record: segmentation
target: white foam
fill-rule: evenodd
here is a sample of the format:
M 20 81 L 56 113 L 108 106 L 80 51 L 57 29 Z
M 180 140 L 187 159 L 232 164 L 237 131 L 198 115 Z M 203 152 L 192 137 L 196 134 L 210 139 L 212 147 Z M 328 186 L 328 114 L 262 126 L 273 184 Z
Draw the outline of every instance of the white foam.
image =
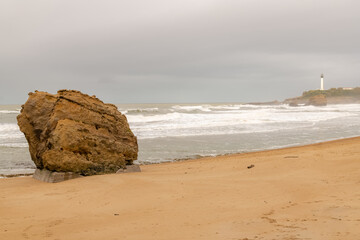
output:
M 273 109 L 260 109 L 258 110 L 247 111 L 239 110 L 215 113 L 201 114 L 202 113 L 192 114 L 176 112 L 172 113 L 153 115 L 127 115 L 129 123 L 138 123 L 157 124 L 164 126 L 168 123 L 175 125 L 179 124 L 189 126 L 217 126 L 239 124 L 240 122 L 247 123 L 257 123 L 280 122 L 322 121 L 340 117 L 344 117 L 354 115 L 353 113 L 345 112 L 319 112 L 315 111 L 311 112 L 295 111 L 277 111 Z
M 17 124 L 7 123 L 0 123 L 0 139 L 18 138 L 23 138 L 24 136 L 22 132 L 20 130 Z
M 6 147 L 21 148 L 27 148 L 29 145 L 26 143 L 0 143 L 0 146 L 2 147 Z
M 209 109 L 217 111 L 220 110 L 238 110 L 243 106 L 241 105 L 220 105 L 216 106 L 211 106 Z
M 15 174 L 30 174 L 34 173 L 35 169 L 35 167 L 31 168 L 18 168 L 12 169 L 4 168 L 0 168 L 0 174 L 10 175 Z M 6 176 L 3 176 L 3 178 L 6 178 Z
M 151 106 L 141 107 L 135 107 L 122 110 L 125 112 L 131 128 L 140 139 L 180 136 L 212 135 L 245 133 L 254 132 L 268 132 L 295 128 L 308 127 L 312 127 L 319 122 L 338 118 L 355 116 L 360 114 L 360 104 L 344 105 L 330 105 L 322 107 L 307 106 L 293 107 L 286 105 L 276 105 L 272 106 L 237 104 L 223 104 L 217 105 L 206 104 L 202 105 L 178 105 L 166 107 Z M 5 123 L 7 124 L 0 124 L 0 146 L 17 147 L 25 147 L 28 145 L 23 141 L 24 137 L 16 124 Z
M 359 114 L 360 110 L 360 104 L 353 106 L 329 106 L 323 107 L 305 106 L 293 108 L 286 105 L 267 106 L 247 105 L 219 105 L 215 106 L 207 105 L 175 106 L 171 107 L 177 111 L 171 113 L 150 115 L 148 114 L 127 115 L 128 120 L 132 130 L 140 138 L 151 138 L 175 136 L 217 135 L 222 134 L 232 134 L 254 132 L 265 132 L 304 127 L 312 127 L 315 123 L 343 117 L 355 116 Z
M 20 113 L 20 110 L 0 110 L 0 113 L 7 114 L 12 114 L 16 113 L 16 114 Z
M 176 105 L 171 108 L 175 110 L 176 110 L 180 111 L 178 110 L 183 110 L 188 112 L 195 111 L 211 112 L 211 108 L 210 110 L 211 105 L 194 105 L 184 106 Z
M 152 108 L 132 108 L 124 110 L 119 110 L 125 114 L 126 113 L 132 114 L 130 113 L 151 113 L 155 112 L 155 113 L 159 111 L 159 108 L 156 107 Z

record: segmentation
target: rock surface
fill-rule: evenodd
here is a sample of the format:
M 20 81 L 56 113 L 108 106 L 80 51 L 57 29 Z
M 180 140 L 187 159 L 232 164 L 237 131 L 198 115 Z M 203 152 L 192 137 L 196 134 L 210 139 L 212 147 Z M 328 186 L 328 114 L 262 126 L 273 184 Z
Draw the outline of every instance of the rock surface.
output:
M 325 95 L 318 95 L 314 96 L 310 98 L 309 97 L 308 105 L 319 106 L 326 106 L 327 104 L 327 99 Z
M 120 169 L 116 172 L 117 174 L 122 173 L 140 172 L 141 172 L 141 169 L 139 165 L 129 165 L 131 166 L 127 165 L 125 169 Z
M 61 172 L 71 172 L 83 175 L 89 175 L 109 173 L 114 173 L 121 169 L 126 168 L 126 165 L 131 165 L 137 158 L 138 149 L 137 140 L 129 127 L 126 117 L 120 113 L 115 105 L 109 104 L 105 104 L 94 96 L 89 96 L 78 91 L 70 90 L 61 90 L 55 95 L 44 92 L 29 93 L 29 98 L 23 106 L 20 114 L 17 118 L 20 129 L 24 134 L 29 144 L 29 149 L 31 157 L 38 169 L 46 169 L 50 171 Z
M 83 176 L 80 175 L 72 172 L 54 172 L 44 169 L 42 170 L 38 169 L 37 168 L 33 175 L 33 178 L 44 182 L 54 183 L 61 182 L 67 180 L 78 178 Z

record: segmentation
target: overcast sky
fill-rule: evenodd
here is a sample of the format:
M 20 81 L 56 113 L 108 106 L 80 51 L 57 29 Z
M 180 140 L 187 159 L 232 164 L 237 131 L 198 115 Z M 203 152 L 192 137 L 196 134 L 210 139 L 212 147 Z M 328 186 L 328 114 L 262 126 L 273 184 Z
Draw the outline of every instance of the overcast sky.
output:
M 325 72 L 325 88 L 360 86 L 360 1 L 354 0 L 167 0 L 0 0 L 0 104 L 21 103 L 26 101 L 28 92 L 38 90 L 54 93 L 59 89 L 76 89 L 98 97 L 106 102 L 121 103 L 194 102 L 239 102 L 281 100 L 300 95 L 303 91 L 320 88 L 320 73 Z

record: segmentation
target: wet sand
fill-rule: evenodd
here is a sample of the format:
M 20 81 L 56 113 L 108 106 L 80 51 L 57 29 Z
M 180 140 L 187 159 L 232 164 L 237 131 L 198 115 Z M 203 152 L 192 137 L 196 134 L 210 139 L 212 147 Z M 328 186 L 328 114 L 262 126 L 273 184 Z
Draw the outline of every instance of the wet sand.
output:
M 115 174 L 82 178 L 54 184 L 40 182 L 30 177 L 0 179 L 0 239 L 55 239 L 59 240 L 126 239 L 238 239 L 242 240 L 273 239 L 322 239 L 326 240 L 339 239 L 360 239 L 360 137 L 311 145 L 252 153 L 231 155 L 155 165 L 142 166 L 142 173 Z

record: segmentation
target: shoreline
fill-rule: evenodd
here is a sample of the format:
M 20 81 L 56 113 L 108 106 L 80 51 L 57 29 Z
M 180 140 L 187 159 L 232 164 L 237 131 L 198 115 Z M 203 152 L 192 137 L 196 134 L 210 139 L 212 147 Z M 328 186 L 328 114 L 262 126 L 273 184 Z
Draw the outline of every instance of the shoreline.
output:
M 152 165 L 170 164 L 173 163 L 190 161 L 194 161 L 206 158 L 213 158 L 230 156 L 235 155 L 247 154 L 263 152 L 280 150 L 285 149 L 292 148 L 309 146 L 319 144 L 331 142 L 335 141 L 339 141 L 347 139 L 360 138 L 360 136 L 355 136 L 330 139 L 325 141 L 320 141 L 308 144 L 292 145 L 293 144 L 278 148 L 261 149 L 263 150 L 248 151 L 232 153 L 228 153 L 215 155 L 199 155 L 186 158 L 176 159 L 171 160 L 164 162 L 155 162 L 136 164 L 135 162 L 135 165 L 143 166 Z M 22 177 L 31 176 L 34 174 L 32 173 L 13 173 L 11 174 L 0 174 L 0 179 L 5 178 L 11 178 Z M 33 169 L 35 171 L 36 169 L 37 168 Z M 96 176 L 100 176 L 102 175 L 98 175 Z
M 257 240 L 262 239 L 318 239 L 322 240 L 337 239 L 360 239 L 360 207 L 360 136 L 302 146 L 271 150 L 151 165 L 143 165 L 141 173 L 98 175 L 51 184 L 38 181 L 30 177 L 0 179 L 0 213 L 0 239 L 85 239 L 89 240 L 106 239 L 239 239 Z

